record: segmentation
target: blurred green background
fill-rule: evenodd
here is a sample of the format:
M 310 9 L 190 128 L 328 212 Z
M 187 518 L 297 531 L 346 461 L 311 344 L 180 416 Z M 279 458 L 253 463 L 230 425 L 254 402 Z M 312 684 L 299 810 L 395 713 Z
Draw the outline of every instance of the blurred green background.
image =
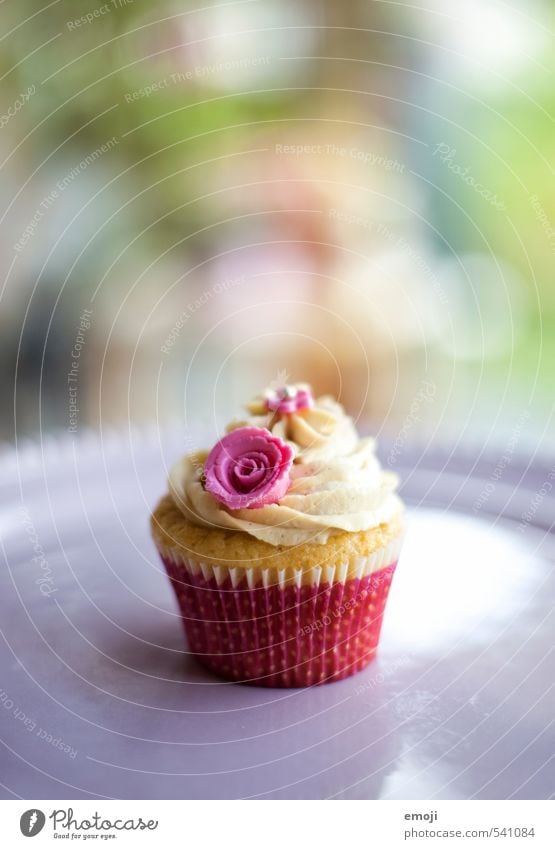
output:
M 525 413 L 527 436 L 538 442 L 551 432 L 555 343 L 554 43 L 552 2 L 438 2 L 415 3 L 264 0 L 205 4 L 111 0 L 106 3 L 20 0 L 0 5 L 0 176 L 2 216 L 0 323 L 0 440 L 8 442 L 44 431 L 78 433 L 91 428 L 193 420 L 215 430 L 243 400 L 274 379 L 310 380 L 318 391 L 336 392 L 356 417 L 380 422 L 393 436 L 407 423 L 430 434 L 445 432 L 499 439 L 511 433 Z

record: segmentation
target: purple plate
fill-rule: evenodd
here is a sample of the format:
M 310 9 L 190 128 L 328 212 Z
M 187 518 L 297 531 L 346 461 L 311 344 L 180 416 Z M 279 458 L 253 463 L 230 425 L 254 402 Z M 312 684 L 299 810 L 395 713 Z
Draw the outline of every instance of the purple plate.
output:
M 476 459 L 473 451 L 405 453 L 397 462 L 409 511 L 409 530 L 386 614 L 378 658 L 363 673 L 342 682 L 303 690 L 268 690 L 225 683 L 209 675 L 188 655 L 172 592 L 149 537 L 148 513 L 165 487 L 165 465 L 185 450 L 178 434 L 133 434 L 48 443 L 3 456 L 0 523 L 4 567 L 1 572 L 0 786 L 3 798 L 301 798 L 546 798 L 555 794 L 553 673 L 554 591 L 552 522 L 555 514 L 554 466 L 544 459 L 530 464 L 515 457 L 500 479 L 494 475 L 498 457 Z

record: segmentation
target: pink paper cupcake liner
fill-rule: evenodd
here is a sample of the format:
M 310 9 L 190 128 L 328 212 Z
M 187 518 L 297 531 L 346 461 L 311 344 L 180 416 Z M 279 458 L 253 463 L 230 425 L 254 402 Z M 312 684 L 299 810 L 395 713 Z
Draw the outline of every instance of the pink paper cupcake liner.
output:
M 205 667 L 224 679 L 268 687 L 304 687 L 342 679 L 364 669 L 376 654 L 387 597 L 399 555 L 400 539 L 356 562 L 311 569 L 309 573 L 292 568 L 277 573 L 254 568 L 229 568 L 183 558 L 180 552 L 168 548 L 160 553 L 177 598 L 190 651 Z

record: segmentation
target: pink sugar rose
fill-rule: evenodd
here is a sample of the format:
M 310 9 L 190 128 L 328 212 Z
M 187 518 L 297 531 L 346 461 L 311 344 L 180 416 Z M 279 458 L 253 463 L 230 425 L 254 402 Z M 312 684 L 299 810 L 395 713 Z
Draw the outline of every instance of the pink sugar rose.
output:
M 204 468 L 204 486 L 217 500 L 232 510 L 244 508 L 259 508 L 278 501 L 284 496 L 290 485 L 289 473 L 293 460 L 293 452 L 290 446 L 278 437 L 274 437 L 267 429 L 245 426 L 231 431 L 218 442 L 209 453 Z
M 310 387 L 304 384 L 291 385 L 286 385 L 268 392 L 265 401 L 266 407 L 268 411 L 276 412 L 280 415 L 287 415 L 311 408 L 314 403 Z

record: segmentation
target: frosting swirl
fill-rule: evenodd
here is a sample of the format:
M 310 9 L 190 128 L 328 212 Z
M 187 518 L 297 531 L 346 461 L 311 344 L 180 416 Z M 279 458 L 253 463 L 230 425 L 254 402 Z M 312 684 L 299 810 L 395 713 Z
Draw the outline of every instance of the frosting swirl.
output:
M 187 519 L 197 525 L 245 532 L 275 546 L 291 546 L 309 542 L 324 544 L 332 535 L 346 531 L 354 532 L 367 530 L 389 521 L 402 511 L 401 501 L 395 493 L 398 478 L 394 473 L 383 470 L 375 454 L 375 444 L 373 438 L 359 438 L 351 418 L 346 415 L 341 405 L 326 395 L 316 400 L 312 406 L 282 415 L 268 407 L 267 400 L 261 396 L 246 407 L 250 415 L 242 421 L 233 421 L 227 428 L 228 433 L 240 427 L 263 428 L 290 445 L 294 454 L 294 461 L 290 471 L 291 486 L 278 502 L 258 507 L 230 510 L 203 487 L 203 471 L 208 452 L 197 452 L 184 457 L 172 467 L 169 478 L 170 491 L 176 504 Z

